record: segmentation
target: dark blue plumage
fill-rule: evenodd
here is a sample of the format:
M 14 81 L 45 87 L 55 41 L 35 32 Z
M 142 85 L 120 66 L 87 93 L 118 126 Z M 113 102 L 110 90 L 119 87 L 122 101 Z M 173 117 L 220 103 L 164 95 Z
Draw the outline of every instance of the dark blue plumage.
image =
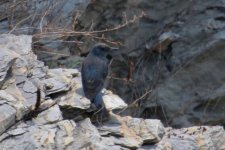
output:
M 87 98 L 91 100 L 91 102 L 97 105 L 101 104 L 101 98 L 99 98 L 100 93 L 104 86 L 104 83 L 106 78 L 108 74 L 108 66 L 112 57 L 110 55 L 111 51 L 116 50 L 114 49 L 109 47 L 108 45 L 104 44 L 97 44 L 91 49 L 88 55 L 85 59 L 82 65 L 81 73 L 82 77 L 82 81 L 84 93 Z

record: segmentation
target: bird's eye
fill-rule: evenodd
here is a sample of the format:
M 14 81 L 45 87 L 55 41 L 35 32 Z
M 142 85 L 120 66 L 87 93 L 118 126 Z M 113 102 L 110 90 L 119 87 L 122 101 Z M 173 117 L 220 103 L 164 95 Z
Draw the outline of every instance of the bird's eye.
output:
M 111 55 L 107 55 L 106 57 L 109 61 L 110 59 L 111 61 L 112 57 Z
M 107 48 L 101 48 L 101 51 L 107 52 Z

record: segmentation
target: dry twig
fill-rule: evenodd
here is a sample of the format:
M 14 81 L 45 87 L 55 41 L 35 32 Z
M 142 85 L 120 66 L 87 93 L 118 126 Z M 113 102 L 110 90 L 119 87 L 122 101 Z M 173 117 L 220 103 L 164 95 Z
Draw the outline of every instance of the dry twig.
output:
M 103 34 L 103 33 L 115 31 L 123 28 L 131 24 L 136 22 L 139 19 L 145 16 L 145 13 L 143 12 L 138 16 L 134 16 L 133 19 L 130 20 L 123 24 L 117 26 L 113 28 L 109 29 L 100 30 L 96 31 L 67 31 L 59 32 L 61 31 L 54 32 L 50 32 L 40 33 L 33 36 L 40 37 L 46 37 L 54 35 L 57 36 L 57 35 L 62 37 L 66 36 L 70 36 L 79 35 L 88 36 L 96 34 L 101 34 L 99 33 Z
M 142 95 L 142 96 L 135 100 L 129 105 L 119 112 L 116 114 L 119 114 L 123 112 L 128 108 L 133 106 L 134 105 L 139 101 L 145 97 L 150 93 L 152 92 L 152 89 L 149 90 Z

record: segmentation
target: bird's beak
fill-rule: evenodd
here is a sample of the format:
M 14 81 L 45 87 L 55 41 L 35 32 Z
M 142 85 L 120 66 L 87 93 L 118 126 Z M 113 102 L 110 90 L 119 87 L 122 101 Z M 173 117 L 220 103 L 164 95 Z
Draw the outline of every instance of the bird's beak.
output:
M 111 47 L 110 50 L 110 55 L 114 58 L 112 59 L 116 59 L 120 61 L 124 61 L 124 59 L 121 53 L 122 52 L 118 50 L 120 49 L 116 47 Z

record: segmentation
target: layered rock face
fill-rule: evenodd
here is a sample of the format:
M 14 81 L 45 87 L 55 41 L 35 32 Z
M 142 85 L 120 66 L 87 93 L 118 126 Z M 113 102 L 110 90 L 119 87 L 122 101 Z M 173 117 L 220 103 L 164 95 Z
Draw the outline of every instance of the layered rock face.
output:
M 214 125 L 219 124 L 224 125 L 224 121 L 225 115 L 224 111 L 225 107 L 224 98 L 225 88 L 225 73 L 224 69 L 225 59 L 224 39 L 225 31 L 224 12 L 225 4 L 223 0 L 213 1 L 208 0 L 192 1 L 168 0 L 169 1 L 159 0 L 124 1 L 120 0 L 113 1 L 107 0 L 100 0 L 89 4 L 83 15 L 79 18 L 78 25 L 75 29 L 77 30 L 86 31 L 92 27 L 93 31 L 97 31 L 91 36 L 114 45 L 120 46 L 121 50 L 124 55 L 125 62 L 114 61 L 112 71 L 116 77 L 121 79 L 128 78 L 128 81 L 118 80 L 111 80 L 109 87 L 123 97 L 126 102 L 131 103 L 136 99 L 140 98 L 138 107 L 126 113 L 135 116 L 140 116 L 148 118 L 161 118 L 165 124 L 171 125 L 175 127 L 185 127 L 202 124 Z M 94 40 L 89 36 L 83 36 L 81 37 L 91 45 Z
M 125 149 L 192 149 L 225 149 L 225 130 L 220 126 L 203 126 L 178 129 L 168 128 L 164 128 L 160 120 L 136 118 L 127 116 L 123 117 L 119 116 L 119 112 L 127 107 L 121 98 L 109 91 L 104 92 L 103 100 L 106 108 L 104 113 L 108 114 L 105 120 L 91 118 L 101 112 L 90 112 L 90 101 L 84 97 L 81 84 L 80 73 L 78 69 L 49 69 L 44 66 L 43 62 L 37 60 L 31 49 L 32 37 L 23 35 L 17 36 L 8 34 L 6 35 L 0 35 L 0 107 L 0 149 L 10 150 L 14 149 L 18 150 L 27 149 L 69 149 Z M 36 115 L 28 117 L 33 110 L 36 110 Z M 39 100 L 37 94 L 40 89 L 41 95 Z M 38 100 L 40 103 L 40 107 L 36 108 Z
M 80 65 L 82 59 L 79 55 L 85 54 L 93 44 L 100 41 L 115 46 L 119 47 L 124 57 L 124 61 L 116 60 L 112 63 L 112 69 L 113 77 L 110 77 L 109 88 L 114 92 L 121 96 L 128 104 L 136 103 L 123 112 L 126 115 L 131 115 L 136 117 L 151 118 L 159 118 L 163 121 L 164 125 L 169 125 L 175 127 L 185 127 L 202 124 L 211 125 L 224 125 L 224 106 L 224 95 L 225 91 L 224 80 L 225 73 L 224 68 L 224 12 L 225 5 L 223 0 L 200 0 L 196 1 L 174 0 L 103 0 L 25 0 L 22 2 L 19 0 L 13 1 L 4 1 L 0 3 L 0 33 L 29 34 L 34 36 L 34 40 L 33 47 L 39 58 L 53 68 L 64 66 L 68 68 L 73 68 Z M 12 63 L 13 59 L 7 63 Z

